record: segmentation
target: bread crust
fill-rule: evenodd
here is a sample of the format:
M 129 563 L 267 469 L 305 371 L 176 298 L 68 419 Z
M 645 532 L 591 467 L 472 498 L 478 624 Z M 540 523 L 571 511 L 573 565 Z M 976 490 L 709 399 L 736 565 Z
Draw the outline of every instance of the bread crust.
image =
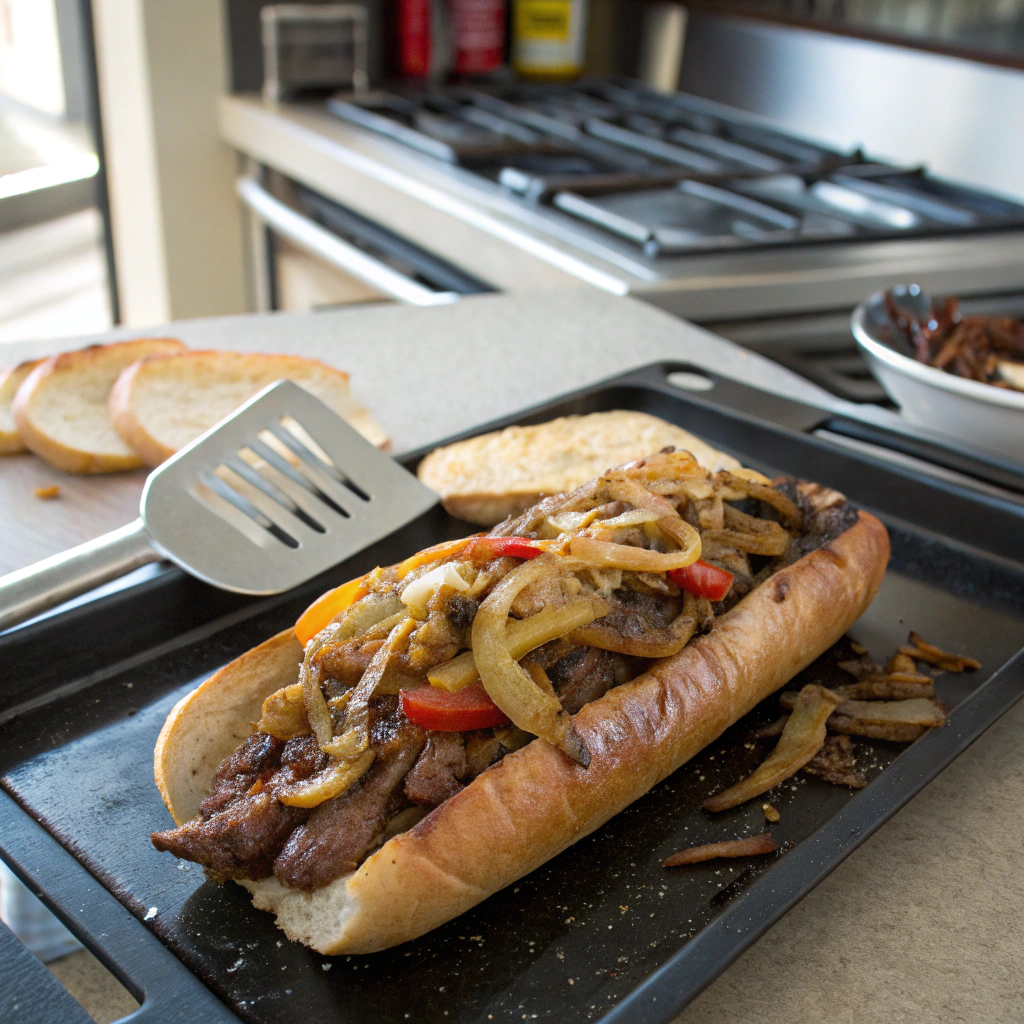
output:
M 35 369 L 43 360 L 39 359 L 24 362 L 0 373 L 0 454 L 11 454 L 25 451 L 26 447 L 17 430 L 11 408 L 17 389 L 31 371 Z
M 860 511 L 856 525 L 769 579 L 716 621 L 711 632 L 581 710 L 574 720 L 592 755 L 586 771 L 540 739 L 502 759 L 409 831 L 392 838 L 352 873 L 313 894 L 282 886 L 275 878 L 244 883 L 259 908 L 273 911 L 287 935 L 325 954 L 370 953 L 413 939 L 454 917 L 544 863 L 598 827 L 674 771 L 833 644 L 860 616 L 879 589 L 889 556 L 888 532 L 876 518 Z M 156 777 L 166 804 L 178 823 L 193 816 L 218 764 L 248 733 L 263 697 L 296 679 L 301 648 L 288 630 L 237 659 L 177 705 L 164 727 L 156 750 Z
M 132 395 L 135 379 L 147 361 L 141 360 L 130 365 L 120 374 L 111 391 L 108 401 L 108 415 L 114 428 L 124 441 L 141 459 L 146 465 L 154 467 L 159 465 L 174 453 L 174 449 L 163 444 L 144 429 L 136 414 L 132 400 Z

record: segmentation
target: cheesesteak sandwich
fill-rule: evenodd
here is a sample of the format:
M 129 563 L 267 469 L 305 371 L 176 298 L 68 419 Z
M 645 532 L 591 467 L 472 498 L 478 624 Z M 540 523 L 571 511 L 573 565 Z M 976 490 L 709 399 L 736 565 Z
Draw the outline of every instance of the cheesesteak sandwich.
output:
M 156 746 L 155 780 L 178 827 L 151 836 L 157 848 L 202 864 L 211 879 L 234 879 L 250 891 L 257 907 L 272 911 L 287 935 L 325 954 L 373 952 L 420 936 L 534 869 L 592 831 L 666 777 L 834 643 L 863 612 L 879 588 L 890 551 L 885 527 L 834 491 L 784 477 L 772 481 L 748 469 L 707 471 L 687 452 L 669 449 L 611 471 L 569 493 L 549 497 L 484 535 L 442 544 L 331 591 L 309 608 L 296 625 L 235 660 L 176 705 Z

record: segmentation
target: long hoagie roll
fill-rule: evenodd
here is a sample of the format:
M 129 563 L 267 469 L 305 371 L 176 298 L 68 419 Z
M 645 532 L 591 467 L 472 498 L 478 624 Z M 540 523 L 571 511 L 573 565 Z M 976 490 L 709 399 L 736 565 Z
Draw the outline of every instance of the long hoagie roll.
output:
M 269 866 L 218 871 L 248 888 L 257 907 L 274 912 L 287 935 L 326 954 L 374 952 L 416 937 L 461 913 L 572 845 L 665 778 L 835 642 L 863 612 L 878 590 L 890 552 L 883 524 L 868 513 L 848 511 L 845 529 L 816 546 L 794 527 L 790 553 L 762 570 L 767 576 L 730 608 L 725 601 L 703 635 L 694 636 L 673 656 L 643 662 L 641 673 L 582 706 L 571 718 L 572 743 L 539 739 L 506 754 L 443 801 L 417 823 L 388 839 L 354 868 L 319 886 L 293 884 L 294 875 Z M 241 656 L 181 701 L 169 716 L 158 741 L 155 761 L 156 781 L 174 820 L 185 829 L 223 820 L 201 808 L 218 791 L 218 767 L 252 735 L 268 697 L 298 683 L 305 650 L 290 629 Z M 802 508 L 836 511 L 842 497 L 811 485 L 802 485 Z M 339 799 L 354 799 L 377 782 L 384 757 Z M 711 533 L 702 529 L 705 551 L 717 552 Z M 277 806 L 289 814 L 309 814 Z

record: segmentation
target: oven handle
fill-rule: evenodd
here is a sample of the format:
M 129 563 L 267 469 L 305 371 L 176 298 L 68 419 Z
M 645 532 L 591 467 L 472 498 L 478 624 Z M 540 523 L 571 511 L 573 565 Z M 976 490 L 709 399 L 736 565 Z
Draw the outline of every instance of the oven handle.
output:
M 438 292 L 424 286 L 338 237 L 292 209 L 273 196 L 251 177 L 241 177 L 236 184 L 237 194 L 246 206 L 269 227 L 303 250 L 342 272 L 354 277 L 392 299 L 411 305 L 426 306 L 448 304 L 457 300 L 460 295 L 452 291 Z

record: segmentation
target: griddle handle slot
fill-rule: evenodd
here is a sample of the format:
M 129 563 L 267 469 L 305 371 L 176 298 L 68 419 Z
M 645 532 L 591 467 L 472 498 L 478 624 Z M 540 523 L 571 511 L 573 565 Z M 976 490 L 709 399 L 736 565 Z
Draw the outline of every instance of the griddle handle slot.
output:
M 0 921 L 0 1018 L 9 1024 L 51 1024 L 56 1021 L 72 1024 L 92 1024 L 92 1019 L 56 978 L 19 940 L 4 923 Z
M 4 861 L 80 941 L 87 947 L 142 1005 L 123 1020 L 132 1024 L 239 1024 L 239 1018 L 212 993 L 165 945 L 6 793 L 0 791 L 0 853 Z M 3 926 L 0 924 L 0 1018 L 7 1024 L 50 1024 L 55 1021 L 87 1024 L 91 1019 L 48 970 Z M 28 1000 L 9 1000 L 8 993 L 28 993 Z M 12 1016 L 12 1001 L 21 1003 Z

